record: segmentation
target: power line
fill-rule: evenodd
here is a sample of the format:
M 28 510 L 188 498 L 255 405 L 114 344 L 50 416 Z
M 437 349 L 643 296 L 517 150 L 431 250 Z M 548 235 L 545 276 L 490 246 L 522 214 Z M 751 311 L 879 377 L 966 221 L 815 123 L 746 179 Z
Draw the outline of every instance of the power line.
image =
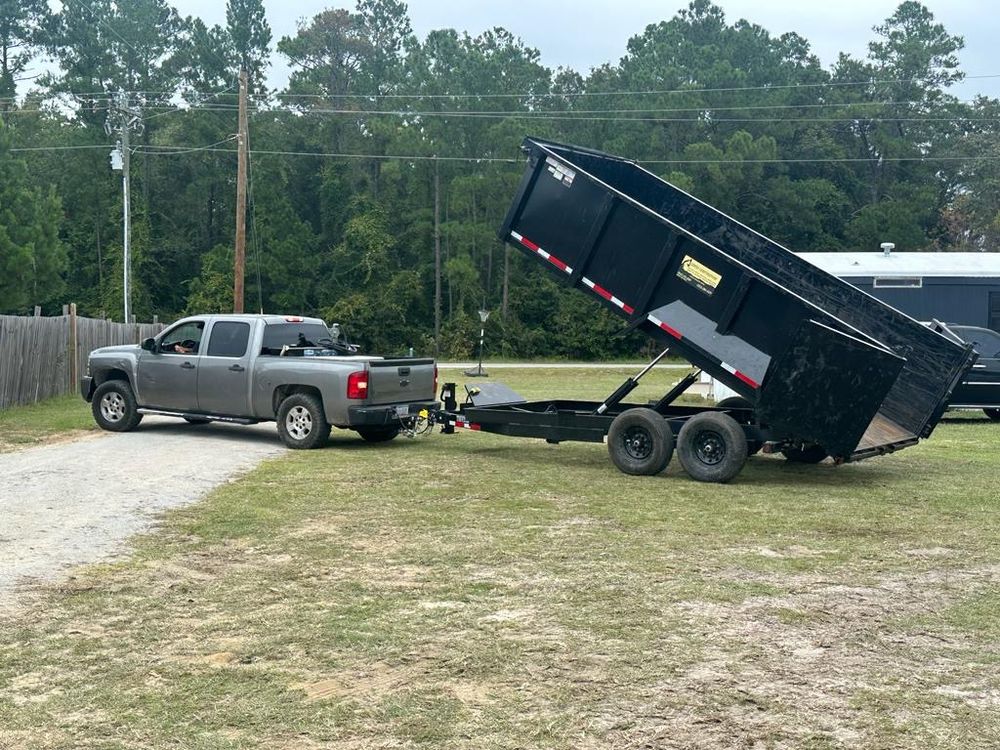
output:
M 619 91 L 564 92 L 532 93 L 454 94 L 301 94 L 279 93 L 275 95 L 282 98 L 318 98 L 323 99 L 346 98 L 381 99 L 406 98 L 566 98 L 598 96 L 641 95 L 664 95 L 795 89 L 831 87 L 841 87 L 922 82 L 921 78 L 900 78 L 898 79 L 874 79 L 842 82 L 837 81 L 733 87 Z M 974 80 L 1000 78 L 1000 74 L 964 75 L 963 80 Z
M 524 159 L 485 156 L 479 157 L 418 155 L 330 153 L 324 152 L 269 150 L 257 149 L 249 153 L 260 156 L 294 156 L 351 159 L 414 161 L 441 161 L 475 163 L 499 163 L 522 164 Z M 865 157 L 832 157 L 828 158 L 724 159 L 636 159 L 631 161 L 643 164 L 737 164 L 810 163 L 866 163 L 873 160 Z M 885 157 L 878 160 L 884 162 L 990 161 L 1000 160 L 1000 155 L 990 154 L 979 155 L 929 155 L 906 157 Z M 236 149 L 220 148 L 215 144 L 197 147 L 175 145 L 159 145 L 155 147 L 163 154 L 173 153 L 215 152 L 237 154 Z M 11 148 L 10 152 L 55 152 L 76 150 L 113 148 L 113 144 L 71 146 L 40 146 Z M 219 143 L 229 142 L 231 138 Z
M 175 150 L 177 147 L 153 145 L 138 148 L 134 151 L 137 153 L 153 155 L 180 155 L 208 150 L 220 150 L 215 147 L 237 140 L 238 135 L 232 135 L 215 143 L 200 147 L 183 148 L 182 150 Z
M 269 109 L 258 107 L 257 112 L 277 112 L 288 111 L 308 113 L 313 112 L 361 113 L 368 112 L 382 114 L 386 112 L 412 114 L 463 115 L 538 114 L 597 114 L 660 113 L 690 113 L 734 111 L 768 111 L 788 109 L 815 109 L 904 106 L 924 103 L 918 100 L 902 100 L 898 101 L 867 101 L 832 103 L 715 106 L 649 108 L 546 110 L 435 110 L 415 112 L 411 110 L 319 109 L 298 110 L 275 108 Z M 167 114 L 177 111 L 196 111 L 210 107 L 198 104 L 176 107 L 152 104 L 144 108 L 150 110 L 167 108 Z M 237 105 L 214 102 L 210 108 L 229 111 L 237 109 Z M 975 104 L 975 100 L 953 100 L 945 105 L 966 105 Z M 231 87 L 215 93 L 202 95 L 212 99 L 226 94 Z M 42 108 L 22 109 L 15 112 L 33 113 L 49 111 Z M 71 94 L 83 98 L 85 94 Z
M 779 91 L 800 89 L 827 88 L 922 82 L 920 78 L 899 78 L 895 79 L 871 79 L 851 81 L 836 81 L 784 84 L 768 84 L 755 86 L 676 89 L 603 91 L 567 92 L 490 93 L 432 94 L 428 93 L 362 94 L 310 94 L 278 93 L 272 94 L 277 98 L 300 99 L 358 99 L 367 100 L 390 99 L 483 99 L 512 98 L 527 99 L 623 96 L 684 95 L 709 93 L 753 91 Z M 133 90 L 124 93 L 140 95 L 163 96 L 179 93 L 175 91 Z M 995 74 L 965 75 L 962 80 L 983 80 L 1000 78 L 1000 73 Z M 107 96 L 107 92 L 67 92 L 83 98 Z M 8 100 L 16 100 L 17 97 L 4 97 Z M 225 95 L 237 96 L 235 92 Z
M 102 17 L 97 14 L 83 3 L 78 0 L 71 0 L 72 3 L 87 11 L 88 15 L 106 28 L 120 40 L 141 57 L 142 53 L 130 42 L 116 30 Z
M 504 119 L 527 121 L 598 122 L 619 123 L 628 122 L 662 124 L 682 124 L 687 123 L 709 125 L 727 123 L 756 124 L 795 123 L 799 124 L 850 123 L 860 120 L 878 123 L 933 123 L 972 123 L 1000 121 L 1000 115 L 986 116 L 928 116 L 906 117 L 862 113 L 837 117 L 700 117 L 638 117 L 581 115 L 571 112 L 558 113 L 542 112 L 483 112 L 437 111 L 360 110 L 346 109 L 313 109 L 298 113 L 291 110 L 254 108 L 254 114 L 274 114 L 285 113 L 307 115 L 330 115 L 359 118 L 376 117 L 408 117 L 419 118 L 442 117 L 473 120 Z M 173 107 L 152 117 L 178 112 L 233 112 L 234 107 L 211 106 Z M 47 110 L 13 110 L 10 114 L 33 114 Z M 712 112 L 711 107 L 695 111 Z M 145 107 L 154 110 L 158 107 Z

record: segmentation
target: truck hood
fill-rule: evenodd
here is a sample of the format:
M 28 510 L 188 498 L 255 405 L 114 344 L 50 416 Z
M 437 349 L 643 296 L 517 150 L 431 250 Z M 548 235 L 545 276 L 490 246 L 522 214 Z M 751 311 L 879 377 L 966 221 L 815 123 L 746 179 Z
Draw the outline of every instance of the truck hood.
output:
M 113 354 L 127 352 L 135 352 L 140 351 L 140 345 L 116 345 L 114 346 L 108 346 L 99 348 L 92 351 L 91 356 L 96 355 Z

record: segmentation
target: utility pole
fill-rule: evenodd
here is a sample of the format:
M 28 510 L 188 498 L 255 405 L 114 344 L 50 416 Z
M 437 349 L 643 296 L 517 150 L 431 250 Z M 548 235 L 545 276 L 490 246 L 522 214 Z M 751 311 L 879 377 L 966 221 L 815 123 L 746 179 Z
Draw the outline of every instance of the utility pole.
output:
M 130 147 L 129 138 L 131 129 L 140 134 L 144 127 L 140 110 L 130 106 L 126 95 L 120 91 L 115 106 L 109 109 L 109 115 L 104 128 L 109 135 L 117 130 L 119 137 L 116 149 L 111 155 L 112 168 L 116 170 L 121 169 L 123 176 L 123 310 L 125 323 L 132 322 L 132 313 L 130 301 L 132 281 L 131 266 L 130 176 Z
M 441 275 L 441 244 L 440 221 L 440 191 L 439 168 L 438 160 L 435 155 L 434 164 L 434 233 L 435 255 L 435 315 L 434 334 L 435 356 L 439 356 L 440 352 L 439 344 L 441 319 L 441 296 L 442 292 Z
M 240 75 L 238 140 L 238 162 L 234 274 L 234 290 L 233 309 L 234 313 L 242 313 L 244 309 L 244 281 L 245 271 L 246 217 L 247 167 L 247 71 L 241 68 Z

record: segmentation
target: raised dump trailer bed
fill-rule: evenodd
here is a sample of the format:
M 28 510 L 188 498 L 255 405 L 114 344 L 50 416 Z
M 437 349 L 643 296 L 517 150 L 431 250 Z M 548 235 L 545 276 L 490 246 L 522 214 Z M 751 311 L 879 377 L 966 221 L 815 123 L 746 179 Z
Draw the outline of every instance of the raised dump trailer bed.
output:
M 566 283 L 592 295 L 618 316 L 744 396 L 768 447 L 800 456 L 831 456 L 837 462 L 853 461 L 905 448 L 930 435 L 945 408 L 951 391 L 976 359 L 974 353 L 821 269 L 630 161 L 591 150 L 529 138 L 523 144 L 529 163 L 499 236 L 539 260 Z M 520 404 L 521 413 L 547 408 Z M 670 420 L 669 409 L 662 401 L 658 411 Z

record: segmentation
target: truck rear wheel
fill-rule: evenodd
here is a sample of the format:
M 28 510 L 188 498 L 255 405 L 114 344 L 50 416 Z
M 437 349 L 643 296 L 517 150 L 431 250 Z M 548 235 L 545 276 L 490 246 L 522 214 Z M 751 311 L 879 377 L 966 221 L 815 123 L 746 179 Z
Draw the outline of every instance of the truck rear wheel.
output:
M 798 448 L 787 448 L 781 451 L 783 455 L 789 462 L 807 464 L 817 464 L 829 456 L 828 452 L 821 445 L 812 445 L 808 447 Z
M 332 426 L 327 422 L 320 398 L 308 393 L 293 393 L 284 399 L 280 404 L 277 415 L 277 428 L 282 441 L 288 447 L 294 449 L 310 449 L 322 447 L 326 443 Z
M 726 483 L 740 472 L 747 458 L 747 441 L 742 427 L 729 415 L 716 412 L 703 412 L 689 419 L 681 428 L 678 438 L 678 455 L 682 465 L 692 479 L 704 482 Z
M 91 404 L 93 415 L 97 424 L 104 430 L 119 432 L 131 431 L 142 421 L 142 415 L 138 413 L 138 409 L 135 397 L 130 384 L 123 380 L 110 380 L 101 384 L 94 393 Z
M 375 427 L 357 428 L 358 433 L 366 442 L 376 443 L 387 442 L 392 440 L 397 437 L 400 431 L 397 425 L 392 427 Z
M 659 413 L 647 408 L 632 408 L 622 413 L 613 420 L 607 436 L 608 449 L 611 459 L 617 468 L 624 473 L 634 475 L 654 475 L 664 471 L 673 454 L 674 444 L 673 434 L 669 425 Z

